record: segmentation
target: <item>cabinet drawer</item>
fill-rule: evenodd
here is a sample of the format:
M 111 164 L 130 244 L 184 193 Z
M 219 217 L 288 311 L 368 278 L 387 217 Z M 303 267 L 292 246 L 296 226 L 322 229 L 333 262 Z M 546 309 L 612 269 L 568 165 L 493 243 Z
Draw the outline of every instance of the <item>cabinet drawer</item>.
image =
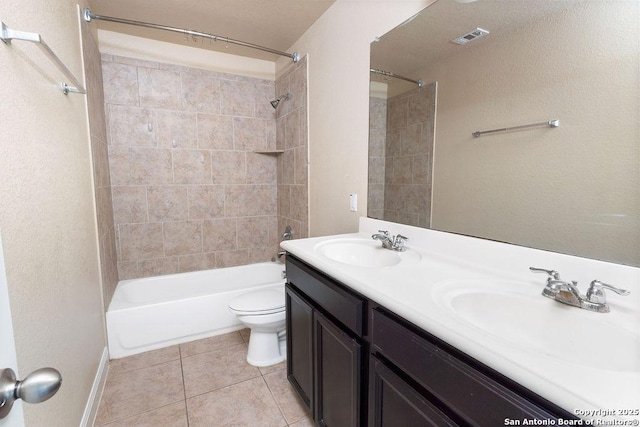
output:
M 355 332 L 358 336 L 362 336 L 364 328 L 364 311 L 366 307 L 363 299 L 347 291 L 330 278 L 319 273 L 289 254 L 287 258 L 287 280 L 315 303 L 329 313 L 351 331 Z
M 451 410 L 456 417 L 471 425 L 477 426 L 504 425 L 505 419 L 558 419 L 556 416 L 507 388 L 433 343 L 409 329 L 381 311 L 374 309 L 372 313 L 372 352 L 377 352 L 409 376 L 444 405 Z

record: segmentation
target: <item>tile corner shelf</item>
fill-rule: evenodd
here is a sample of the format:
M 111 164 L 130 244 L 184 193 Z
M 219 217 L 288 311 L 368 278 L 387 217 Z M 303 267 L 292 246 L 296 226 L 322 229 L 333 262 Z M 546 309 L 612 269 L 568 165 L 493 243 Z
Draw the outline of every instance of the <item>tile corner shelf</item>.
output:
M 284 150 L 255 150 L 252 152 L 258 154 L 273 155 L 278 155 L 284 153 Z

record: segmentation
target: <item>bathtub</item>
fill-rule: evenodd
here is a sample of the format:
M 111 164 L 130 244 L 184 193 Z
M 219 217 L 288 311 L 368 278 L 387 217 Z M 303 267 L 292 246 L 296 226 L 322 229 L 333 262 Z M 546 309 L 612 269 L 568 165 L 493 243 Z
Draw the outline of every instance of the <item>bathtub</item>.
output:
M 143 352 L 242 329 L 242 325 L 228 307 L 229 301 L 236 296 L 253 290 L 260 289 L 283 287 L 285 282 L 283 278 L 284 265 L 276 262 L 266 262 L 247 265 L 178 274 L 120 281 L 117 286 L 106 315 L 108 345 L 111 358 L 119 358 Z

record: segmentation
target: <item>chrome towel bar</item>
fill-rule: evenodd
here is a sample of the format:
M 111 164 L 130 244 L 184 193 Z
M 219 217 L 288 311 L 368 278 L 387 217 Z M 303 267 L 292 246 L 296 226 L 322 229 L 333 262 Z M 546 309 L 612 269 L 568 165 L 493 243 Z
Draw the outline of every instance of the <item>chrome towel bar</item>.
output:
M 70 80 L 73 86 L 69 86 L 66 82 L 61 82 L 61 89 L 66 96 L 69 92 L 84 94 L 87 92 L 82 85 L 58 57 L 45 42 L 43 38 L 39 34 L 12 30 L 8 28 L 3 21 L 0 38 L 6 45 L 11 45 L 12 40 L 19 40 L 32 42 L 37 44 L 40 48 L 66 77 Z
M 517 126 L 497 129 L 490 130 L 484 131 L 476 131 L 472 133 L 473 137 L 477 138 L 485 134 L 493 133 L 498 132 L 504 131 L 519 130 L 529 128 L 542 126 L 557 127 L 559 126 L 559 120 L 555 119 L 549 121 L 531 124 Z

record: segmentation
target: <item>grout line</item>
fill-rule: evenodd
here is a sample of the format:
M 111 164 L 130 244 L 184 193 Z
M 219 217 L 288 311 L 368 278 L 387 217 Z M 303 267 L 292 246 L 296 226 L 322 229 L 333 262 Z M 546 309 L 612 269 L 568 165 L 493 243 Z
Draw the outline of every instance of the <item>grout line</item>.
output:
M 183 390 L 183 394 L 185 406 L 185 413 L 187 421 L 187 427 L 189 427 L 189 414 L 187 400 L 186 393 L 186 389 L 184 375 L 183 359 L 181 346 L 178 343 L 179 356 L 181 372 Z

